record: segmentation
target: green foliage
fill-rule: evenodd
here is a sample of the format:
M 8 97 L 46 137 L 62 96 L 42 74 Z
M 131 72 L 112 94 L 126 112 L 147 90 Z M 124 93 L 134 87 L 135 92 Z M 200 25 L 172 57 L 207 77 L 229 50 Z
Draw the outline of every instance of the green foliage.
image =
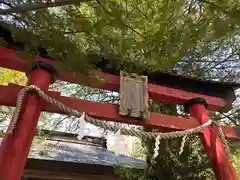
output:
M 141 169 L 133 168 L 126 167 L 120 166 L 116 166 L 114 167 L 115 171 L 115 174 L 122 180 L 145 180 L 144 177 L 145 171 Z
M 0 138 L 3 137 L 4 133 L 3 130 L 0 130 Z
M 198 3 L 194 1 L 165 1 L 160 0 L 154 1 L 150 0 L 146 1 L 141 0 L 123 1 L 105 1 L 91 1 L 87 3 L 82 3 L 81 6 L 67 6 L 49 10 L 39 10 L 12 17 L 14 23 L 22 24 L 27 31 L 36 35 L 30 35 L 24 31 L 12 27 L 15 38 L 26 42 L 25 50 L 29 53 L 33 53 L 39 43 L 44 47 L 48 49 L 49 54 L 58 61 L 58 68 L 62 68 L 78 74 L 87 72 L 92 69 L 91 62 L 98 60 L 93 54 L 101 55 L 111 60 L 110 66 L 119 67 L 120 62 L 127 65 L 123 68 L 128 71 L 133 71 L 131 66 L 125 62 L 132 62 L 141 68 L 134 71 L 140 71 L 142 66 L 147 66 L 153 69 L 172 70 L 176 63 L 184 58 L 190 58 L 192 54 L 201 50 L 205 49 L 198 55 L 202 57 L 208 55 L 211 50 L 212 44 L 217 43 L 224 44 L 238 32 L 239 28 L 239 4 L 235 1 L 223 1 L 226 3 L 217 3 L 217 8 L 211 3 Z M 13 4 L 18 1 L 12 1 Z
M 24 73 L 3 68 L 0 67 L 0 85 L 8 85 L 10 83 L 21 85 L 25 85 L 27 81 L 27 79 Z M 0 106 L 0 122 L 7 120 L 11 115 L 12 111 L 12 108 L 4 106 Z M 3 133 L 0 133 L 0 137 L 2 134 Z
M 240 153 L 240 149 L 238 146 L 237 148 L 233 147 L 232 148 L 232 152 L 233 150 L 232 155 L 232 159 L 234 168 L 235 168 L 238 175 L 240 178 L 240 165 L 239 167 L 240 161 L 240 157 L 239 159 Z
M 3 38 L 0 38 L 0 46 L 4 46 L 6 43 Z
M 131 156 L 138 159 L 145 159 L 146 154 L 147 150 L 146 147 L 142 146 L 142 143 L 140 139 L 138 139 L 134 141 L 134 144 L 133 149 L 131 153 Z
M 181 139 L 167 140 L 162 140 L 160 144 L 159 155 L 155 160 L 155 163 L 152 162 L 153 153 L 155 146 L 155 140 L 143 139 L 142 143 L 144 147 L 147 151 L 146 153 L 148 166 L 145 170 L 133 169 L 122 167 L 121 168 L 117 167 L 116 170 L 118 174 L 120 174 L 121 178 L 125 180 L 137 179 L 146 180 L 162 180 L 166 179 L 173 180 L 179 179 L 183 180 L 187 180 L 191 178 L 201 180 L 213 179 L 213 175 L 209 161 L 202 149 L 201 142 L 198 137 L 194 136 L 192 137 L 188 137 L 187 141 L 185 145 L 183 153 L 179 156 L 180 147 L 181 143 Z M 151 111 L 159 112 L 172 115 L 177 115 L 177 110 L 175 105 L 163 105 L 155 101 L 151 106 Z M 145 131 L 152 131 L 152 129 L 146 128 Z
M 201 146 L 198 137 L 188 137 L 187 141 L 185 145 L 183 153 L 179 156 L 180 147 L 181 143 L 181 139 L 163 141 L 162 140 L 160 144 L 159 155 L 156 159 L 156 163 L 151 163 L 152 160 L 153 150 L 155 146 L 155 141 L 145 141 L 148 150 L 147 154 L 148 158 L 147 162 L 149 163 L 148 168 L 148 177 L 152 177 L 149 179 L 180 179 L 182 180 L 191 178 L 198 179 L 212 179 L 212 173 L 209 174 L 209 165 L 207 157 L 202 153 L 203 151 Z M 173 115 L 178 115 L 176 105 L 162 105 L 155 102 L 151 108 L 155 111 L 166 114 Z M 148 131 L 152 129 L 146 129 Z
M 25 85 L 27 81 L 27 79 L 24 73 L 23 73 L 16 71 L 3 68 L 0 68 L 0 84 L 2 85 L 6 85 L 10 83 L 21 85 Z

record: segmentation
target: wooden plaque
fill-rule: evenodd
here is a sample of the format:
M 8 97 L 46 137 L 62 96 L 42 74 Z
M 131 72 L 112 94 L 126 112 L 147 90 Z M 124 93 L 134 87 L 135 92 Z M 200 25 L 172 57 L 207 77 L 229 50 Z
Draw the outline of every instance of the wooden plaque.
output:
M 120 105 L 119 114 L 123 116 L 130 116 L 136 118 L 143 119 L 147 119 L 149 118 L 148 105 L 148 98 L 147 81 L 147 77 L 145 76 L 130 75 L 122 71 L 120 73 Z

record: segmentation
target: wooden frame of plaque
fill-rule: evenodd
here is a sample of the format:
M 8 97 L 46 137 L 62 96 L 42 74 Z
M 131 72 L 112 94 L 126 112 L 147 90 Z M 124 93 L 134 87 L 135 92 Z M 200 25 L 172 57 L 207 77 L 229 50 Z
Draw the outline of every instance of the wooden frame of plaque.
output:
M 121 71 L 120 74 L 120 103 L 119 114 L 123 116 L 128 116 L 136 118 L 143 120 L 145 119 L 149 119 L 148 102 L 149 99 L 147 87 L 148 80 L 147 76 L 138 76 L 134 74 L 129 75 L 128 73 Z

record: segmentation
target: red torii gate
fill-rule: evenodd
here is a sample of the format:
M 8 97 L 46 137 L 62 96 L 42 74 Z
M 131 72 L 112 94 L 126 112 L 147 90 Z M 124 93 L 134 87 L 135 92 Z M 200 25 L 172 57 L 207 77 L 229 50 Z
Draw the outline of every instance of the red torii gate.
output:
M 215 97 L 157 85 L 155 84 L 148 84 L 148 88 L 149 96 L 153 99 L 159 99 L 164 103 L 171 103 L 182 104 L 189 103 L 189 111 L 192 117 L 187 119 L 150 112 L 150 119 L 143 121 L 138 121 L 133 119 L 120 116 L 116 105 L 91 102 L 74 98 L 64 97 L 57 92 L 48 91 L 49 86 L 52 82 L 52 74 L 54 70 L 51 65 L 54 65 L 54 61 L 45 58 L 37 57 L 37 61 L 41 62 L 38 69 L 34 69 L 30 72 L 28 85 L 35 85 L 51 96 L 68 106 L 75 109 L 86 113 L 95 118 L 124 123 L 146 126 L 160 129 L 163 131 L 169 131 L 184 130 L 195 127 L 207 122 L 209 118 L 208 112 L 206 110 L 204 103 L 192 99 L 197 98 L 201 98 L 205 100 L 208 105 L 209 110 L 217 111 L 221 110 L 233 102 L 225 98 Z M 38 120 L 41 111 L 54 112 L 64 114 L 62 111 L 41 100 L 36 94 L 29 94 L 25 99 L 20 115 L 18 123 L 15 128 L 14 133 L 10 135 L 5 135 L 0 148 L 0 180 L 20 180 L 22 175 L 30 147 L 35 133 Z M 237 175 L 233 167 L 231 162 L 228 158 L 223 144 L 218 136 L 218 131 L 216 126 L 211 126 L 203 130 L 201 134 L 205 150 L 212 162 L 214 172 L 218 180 L 238 180 Z M 120 81 L 119 76 L 109 74 L 100 72 L 95 73 L 106 80 L 103 84 L 86 83 L 84 79 L 75 78 L 69 74 L 59 72 L 57 78 L 64 81 L 91 86 L 107 90 L 119 91 Z M 28 73 L 29 69 L 28 61 L 24 61 L 17 57 L 14 50 L 6 48 L 0 48 L 0 67 L 12 69 Z M 7 86 L 0 86 L 0 105 L 15 106 L 18 93 L 24 87 L 16 85 L 10 84 Z M 236 131 L 236 127 L 226 126 L 222 126 L 227 139 L 240 140 L 240 136 L 238 131 Z

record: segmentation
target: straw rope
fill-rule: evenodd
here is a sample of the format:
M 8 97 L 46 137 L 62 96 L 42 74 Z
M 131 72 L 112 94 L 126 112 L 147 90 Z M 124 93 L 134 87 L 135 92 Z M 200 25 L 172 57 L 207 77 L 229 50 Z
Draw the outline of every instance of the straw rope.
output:
M 163 139 L 169 139 L 185 137 L 189 135 L 195 134 L 200 132 L 205 128 L 213 124 L 218 126 L 219 133 L 220 137 L 226 148 L 227 153 L 230 154 L 230 151 L 225 138 L 224 133 L 221 127 L 216 124 L 218 123 L 211 121 L 213 120 L 209 120 L 209 121 L 195 128 L 189 129 L 183 131 L 179 131 L 166 133 L 155 133 L 142 131 L 133 129 L 123 128 L 120 129 L 122 135 L 126 135 L 135 136 L 141 138 L 156 138 L 157 136 L 156 144 L 160 144 L 160 140 Z M 81 117 L 83 113 L 76 110 L 68 107 L 62 103 L 56 100 L 48 95 L 43 91 L 41 89 L 34 85 L 30 85 L 22 89 L 19 94 L 17 98 L 16 108 L 12 118 L 12 120 L 6 134 L 12 134 L 18 122 L 18 118 L 21 110 L 24 98 L 28 92 L 34 92 L 40 97 L 47 102 L 63 111 L 65 113 L 71 116 Z M 105 121 L 96 119 L 87 115 L 85 115 L 85 121 L 89 123 L 104 129 L 116 132 L 119 128 L 114 125 L 109 123 Z M 181 150 L 183 148 L 183 144 L 182 146 Z

